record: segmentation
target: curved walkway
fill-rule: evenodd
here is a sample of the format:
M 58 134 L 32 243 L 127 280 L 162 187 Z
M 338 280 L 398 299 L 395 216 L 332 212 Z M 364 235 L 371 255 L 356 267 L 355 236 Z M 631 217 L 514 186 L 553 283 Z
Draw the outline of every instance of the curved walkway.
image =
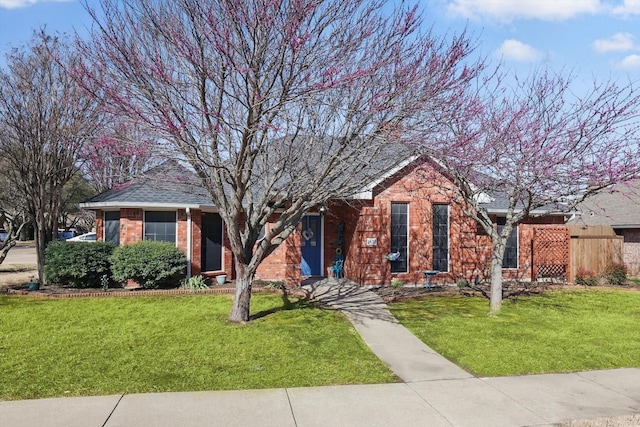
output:
M 640 369 L 627 369 L 513 377 L 480 378 L 474 377 L 443 358 L 418 340 L 396 321 L 383 302 L 376 294 L 356 286 L 340 286 L 336 281 L 324 281 L 308 286 L 317 299 L 346 313 L 367 344 L 405 382 L 392 384 L 313 387 L 256 390 L 124 395 L 0 402 L 0 427 L 81 427 L 256 426 L 298 427 L 343 426 L 347 427 L 482 426 L 493 427 L 548 426 L 575 419 L 590 419 L 640 413 Z M 630 426 L 638 423 L 621 424 Z
M 405 382 L 451 379 L 471 378 L 473 376 L 437 353 L 421 341 L 399 323 L 391 313 L 382 299 L 376 294 L 360 286 L 346 283 L 341 285 L 337 280 L 328 279 L 304 286 L 316 299 L 345 313 L 365 342 L 380 359 L 401 379 Z

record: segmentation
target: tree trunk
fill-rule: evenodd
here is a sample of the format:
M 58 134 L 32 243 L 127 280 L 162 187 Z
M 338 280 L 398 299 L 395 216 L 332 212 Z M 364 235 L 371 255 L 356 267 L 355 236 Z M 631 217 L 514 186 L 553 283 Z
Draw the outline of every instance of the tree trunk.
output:
M 502 268 L 504 252 L 506 247 L 506 241 L 493 245 L 493 252 L 491 266 L 491 282 L 490 315 L 498 315 L 501 309 L 503 289 L 502 286 Z
M 236 273 L 235 284 L 235 294 L 232 311 L 229 320 L 233 322 L 246 322 L 250 320 L 250 306 L 252 282 L 255 274 L 255 271 L 236 259 L 235 264 Z
M 36 221 L 36 230 L 35 234 L 36 246 L 36 258 L 38 265 L 38 279 L 42 285 L 46 284 L 46 279 L 44 276 L 44 250 L 47 246 L 47 231 L 45 226 L 45 222 L 44 215 L 38 214 L 38 217 Z

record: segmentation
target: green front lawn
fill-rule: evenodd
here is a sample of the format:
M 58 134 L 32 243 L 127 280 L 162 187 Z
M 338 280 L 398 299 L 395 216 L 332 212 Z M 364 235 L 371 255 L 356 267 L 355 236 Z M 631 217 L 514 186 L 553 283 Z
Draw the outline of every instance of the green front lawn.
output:
M 525 297 L 504 302 L 501 316 L 488 317 L 488 301 L 482 298 L 435 296 L 423 299 L 390 304 L 391 310 L 401 323 L 432 348 L 468 371 L 483 376 L 495 376 L 634 367 L 640 367 L 640 291 L 623 291 L 588 290 L 553 292 L 541 296 Z
M 345 317 L 339 313 L 306 306 L 303 301 L 288 303 L 281 295 L 254 295 L 252 302 L 252 312 L 267 314 L 246 325 L 231 324 L 226 321 L 231 307 L 231 296 L 186 296 L 68 299 L 35 299 L 0 295 L 0 400 L 66 396 L 175 391 L 240 389 L 394 382 L 396 378 L 373 354 L 363 342 Z

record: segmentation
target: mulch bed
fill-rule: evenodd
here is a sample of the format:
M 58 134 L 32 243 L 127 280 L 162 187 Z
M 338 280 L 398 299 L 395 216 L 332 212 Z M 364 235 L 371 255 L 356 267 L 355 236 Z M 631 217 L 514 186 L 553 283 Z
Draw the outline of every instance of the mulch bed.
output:
M 36 291 L 28 291 L 28 285 L 10 286 L 2 291 L 8 294 L 38 297 L 61 298 L 90 297 L 120 297 L 166 295 L 210 294 L 233 294 L 236 290 L 232 281 L 224 285 L 213 285 L 203 290 L 193 290 L 176 288 L 166 289 L 153 289 L 113 287 L 105 290 L 101 288 L 77 288 L 54 285 L 41 287 Z M 372 287 L 368 289 L 379 295 L 386 302 L 391 302 L 417 298 L 423 298 L 432 295 L 452 295 L 475 296 L 490 296 L 489 284 L 482 284 L 475 288 L 460 288 L 455 285 L 435 285 L 428 289 L 423 286 L 394 288 L 389 286 Z M 624 289 L 640 291 L 640 286 L 602 286 L 590 287 L 575 285 L 544 282 L 506 282 L 504 285 L 503 298 L 540 294 L 546 291 L 562 289 L 570 290 L 575 289 Z M 260 281 L 256 281 L 252 287 L 252 293 L 262 293 L 283 292 L 304 297 L 311 297 L 302 288 L 292 288 L 280 289 L 268 286 Z
M 456 285 L 434 285 L 428 289 L 423 286 L 415 287 L 403 287 L 395 288 L 386 286 L 370 289 L 388 302 L 423 297 L 430 295 L 441 294 L 471 296 L 486 296 L 490 295 L 490 284 L 480 284 L 476 287 L 469 287 L 461 288 Z M 558 286 L 550 283 L 538 282 L 505 282 L 503 285 L 505 298 L 514 295 L 525 295 L 538 294 L 544 291 Z
M 7 294 L 16 295 L 25 295 L 33 297 L 54 298 L 104 297 L 123 297 L 165 295 L 220 294 L 233 294 L 236 290 L 232 282 L 224 285 L 211 286 L 207 289 L 197 290 L 182 289 L 178 288 L 164 289 L 126 288 L 119 287 L 106 289 L 98 288 L 76 288 L 65 286 L 52 285 L 50 286 L 42 286 L 36 291 L 32 291 L 28 290 L 28 285 L 16 286 L 9 287 L 5 290 Z M 257 286 L 252 286 L 252 293 L 286 293 L 305 297 L 309 296 L 301 289 L 279 289 L 258 284 Z
M 391 302 L 417 298 L 421 298 L 433 295 L 444 295 L 481 296 L 490 297 L 490 284 L 481 284 L 475 288 L 466 287 L 462 289 L 455 285 L 435 285 L 428 289 L 423 286 L 417 287 L 405 287 L 395 288 L 388 286 L 374 287 L 369 289 L 382 297 L 385 302 Z M 592 287 L 569 284 L 546 282 L 530 282 L 510 281 L 503 284 L 503 298 L 507 299 L 516 297 L 541 294 L 546 291 L 555 290 L 598 289 L 614 289 L 618 290 L 623 289 L 640 291 L 640 287 L 636 286 L 598 286 Z

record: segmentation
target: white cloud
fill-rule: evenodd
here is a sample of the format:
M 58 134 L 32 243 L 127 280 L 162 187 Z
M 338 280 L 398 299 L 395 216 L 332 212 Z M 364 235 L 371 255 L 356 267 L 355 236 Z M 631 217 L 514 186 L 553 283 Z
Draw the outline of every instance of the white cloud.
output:
M 543 57 L 542 53 L 530 45 L 526 44 L 514 39 L 507 39 L 503 43 L 494 53 L 506 60 L 521 62 L 534 62 L 539 60 Z
M 562 21 L 581 14 L 595 14 L 605 9 L 600 0 L 451 0 L 448 7 L 450 12 L 470 19 L 479 18 L 485 18 L 496 19 L 503 22 L 507 22 L 518 19 L 536 19 L 554 21 Z M 626 0 L 636 2 L 640 0 Z
M 9 9 L 13 9 L 25 7 L 33 5 L 37 3 L 48 2 L 69 2 L 75 0 L 0 0 L 0 8 Z
M 616 68 L 624 70 L 640 70 L 640 55 L 633 54 L 626 57 L 620 62 L 616 64 Z
M 640 14 L 640 0 L 623 0 L 621 5 L 613 8 L 613 13 L 621 15 L 631 15 Z
M 637 49 L 635 42 L 635 38 L 632 34 L 628 33 L 617 33 L 607 39 L 597 39 L 593 44 L 594 49 L 599 53 L 605 53 L 613 51 L 627 51 Z

